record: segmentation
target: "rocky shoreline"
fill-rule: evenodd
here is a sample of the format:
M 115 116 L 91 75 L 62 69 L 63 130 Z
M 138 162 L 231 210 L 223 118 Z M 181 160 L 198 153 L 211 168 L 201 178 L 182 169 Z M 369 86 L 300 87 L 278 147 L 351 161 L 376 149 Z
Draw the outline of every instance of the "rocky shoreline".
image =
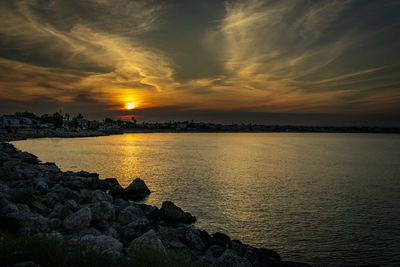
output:
M 206 266 L 310 266 L 308 264 L 283 261 L 277 252 L 269 249 L 252 247 L 221 233 L 210 234 L 195 227 L 196 217 L 184 211 L 169 201 L 164 201 L 161 208 L 144 204 L 137 204 L 132 201 L 141 199 L 151 193 L 142 179 L 137 178 L 126 188 L 122 188 L 115 177 L 101 180 L 97 173 L 79 172 L 63 172 L 53 163 L 42 163 L 32 154 L 19 151 L 12 144 L 0 143 L 0 239 L 8 232 L 43 236 L 49 239 L 64 239 L 72 246 L 90 241 L 97 250 L 107 253 L 113 260 L 113 265 L 119 265 L 121 259 L 131 257 L 140 247 L 150 247 L 163 252 L 167 250 L 188 251 L 191 258 L 201 261 Z M 29 202 L 18 200 L 20 194 L 31 197 Z
M 39 131 L 28 132 L 4 133 L 0 133 L 0 142 L 5 142 L 21 140 L 40 138 L 54 137 L 65 138 L 91 137 L 103 136 L 107 136 L 111 133 L 107 133 L 98 131 L 93 131 L 65 132 L 60 132 L 53 130 L 41 130 Z

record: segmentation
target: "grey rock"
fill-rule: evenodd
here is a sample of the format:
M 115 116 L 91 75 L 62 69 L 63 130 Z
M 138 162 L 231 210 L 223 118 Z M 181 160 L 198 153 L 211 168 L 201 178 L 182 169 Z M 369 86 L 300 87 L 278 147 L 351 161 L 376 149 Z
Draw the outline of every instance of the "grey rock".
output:
M 165 247 L 171 249 L 184 249 L 188 247 L 184 244 L 185 242 L 185 234 L 186 228 L 182 227 L 176 228 L 174 228 L 159 226 L 157 233 L 158 236 L 162 242 Z
M 80 202 L 81 200 L 81 195 L 79 193 L 74 190 L 71 190 L 67 188 L 65 190 L 59 193 L 60 198 L 64 201 L 71 200 L 75 200 L 73 201 Z
M 75 173 L 77 176 L 86 177 L 84 178 L 94 177 L 98 178 L 99 176 L 99 174 L 95 173 L 91 173 L 84 171 L 80 171 Z
M 226 248 L 230 241 L 230 237 L 227 235 L 219 232 L 215 232 L 217 233 L 212 234 L 212 236 L 215 242 L 216 243 L 220 246 L 224 248 Z
M 32 213 L 27 205 L 17 204 L 17 211 L 14 206 L 8 206 L 2 209 L 2 216 L 1 220 L 4 227 L 11 229 L 17 230 L 25 234 L 32 234 L 40 232 L 47 232 L 51 231 L 49 224 L 49 219 L 46 218 L 36 213 Z
M 173 202 L 169 201 L 164 201 L 160 210 L 160 212 L 163 218 L 168 221 L 182 223 L 190 224 L 196 221 L 196 217 L 187 212 L 185 212 L 180 208 L 176 206 Z
M 104 191 L 109 190 L 113 187 L 120 184 L 116 178 L 105 178 L 107 179 L 99 180 L 99 189 L 104 190 Z
M 140 236 L 151 229 L 151 227 L 147 218 L 139 218 L 124 226 L 120 226 L 118 230 L 119 230 L 121 242 L 125 244 L 129 244 L 132 240 Z
M 188 228 L 185 233 L 185 237 L 186 243 L 189 247 L 190 248 L 197 251 L 201 254 L 203 254 L 203 253 L 207 247 L 209 247 L 212 243 L 212 239 L 210 235 L 205 231 L 202 231 L 196 228 L 192 227 L 193 228 Z
M 220 266 L 240 267 L 250 267 L 253 265 L 245 258 L 240 257 L 234 250 L 228 249 L 223 252 L 223 253 L 217 260 L 217 265 Z
M 110 189 L 108 193 L 115 198 L 125 198 L 125 191 L 122 187 L 122 186 L 118 184 L 119 185 L 116 185 L 111 188 Z
M 204 257 L 208 259 L 212 262 L 216 261 L 216 259 L 222 255 L 225 250 L 223 247 L 216 245 L 212 245 L 212 246 L 208 248 L 204 254 Z
M 120 236 L 118 232 L 114 227 L 110 226 L 111 227 L 107 227 L 102 233 L 105 235 L 110 236 L 114 238 L 119 240 L 120 238 Z
M 35 186 L 35 190 L 41 194 L 44 195 L 42 194 L 47 194 L 48 190 L 49 192 L 49 187 L 47 183 L 46 182 L 42 180 L 38 180 L 37 182 L 36 180 Z
M 54 207 L 56 204 L 60 202 L 60 198 L 58 194 L 54 192 L 49 192 L 45 197 L 44 201 L 46 205 L 50 208 Z
M 107 201 L 111 202 L 112 201 L 112 197 L 108 194 L 100 190 L 91 190 L 83 189 L 79 191 L 83 202 L 90 203 L 92 203 L 102 201 Z
M 161 251 L 161 252 L 165 253 L 165 248 L 163 244 L 153 229 L 152 229 L 132 241 L 128 249 L 128 252 L 134 254 L 138 249 L 143 248 L 150 248 Z
M 114 205 L 107 201 L 99 201 L 101 202 L 94 203 L 90 205 L 92 216 L 93 221 L 98 222 L 102 221 L 115 220 L 116 216 L 115 214 L 115 210 Z
M 82 237 L 81 241 L 88 244 L 88 245 L 97 250 L 113 256 L 115 258 L 119 258 L 119 256 L 123 248 L 123 244 L 121 242 L 114 238 L 110 236 L 106 235 L 100 235 L 96 236 L 90 235 L 86 235 Z
M 36 168 L 43 172 L 47 173 L 48 174 L 56 174 L 61 172 L 61 171 L 55 163 L 45 162 L 47 163 L 41 164 L 36 166 Z
M 131 205 L 133 206 L 129 206 L 120 211 L 118 217 L 118 221 L 122 224 L 120 225 L 125 225 L 130 223 L 133 221 L 140 219 L 147 219 L 145 215 L 141 209 L 137 206 L 135 205 Z
M 51 191 L 53 191 L 57 193 L 59 193 L 65 191 L 66 189 L 64 186 L 58 183 L 54 185 L 51 189 Z
M 24 261 L 13 265 L 13 267 L 40 267 L 42 266 L 32 261 Z
M 80 209 L 80 205 L 74 200 L 68 200 L 66 201 L 65 201 L 64 205 L 68 207 L 70 209 L 75 212 L 76 211 L 79 209 Z
M 50 213 L 50 209 L 48 209 L 46 205 L 39 201 L 35 201 L 31 204 L 31 208 L 35 211 L 44 216 L 46 216 Z
M 53 210 L 49 215 L 49 218 L 56 218 L 62 220 L 63 220 L 71 214 L 74 212 L 67 206 L 60 203 L 57 203 Z
M 124 193 L 125 197 L 131 200 L 138 200 L 142 199 L 151 193 L 151 192 L 146 185 L 144 181 L 139 178 L 136 178 L 136 179 L 132 181 L 130 185 L 124 190 Z
M 65 219 L 63 224 L 66 229 L 72 232 L 81 230 L 85 228 L 89 227 L 90 223 L 92 219 L 91 213 L 91 209 L 89 207 L 85 207 L 83 208 L 82 208 L 76 212 L 71 214 L 67 217 Z

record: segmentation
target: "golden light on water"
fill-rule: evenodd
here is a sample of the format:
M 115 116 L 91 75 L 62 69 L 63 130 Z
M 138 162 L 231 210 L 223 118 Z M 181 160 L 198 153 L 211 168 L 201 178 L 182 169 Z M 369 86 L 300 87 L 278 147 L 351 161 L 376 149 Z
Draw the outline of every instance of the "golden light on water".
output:
M 131 102 L 127 104 L 126 107 L 126 108 L 130 110 L 131 109 L 135 108 L 135 103 Z

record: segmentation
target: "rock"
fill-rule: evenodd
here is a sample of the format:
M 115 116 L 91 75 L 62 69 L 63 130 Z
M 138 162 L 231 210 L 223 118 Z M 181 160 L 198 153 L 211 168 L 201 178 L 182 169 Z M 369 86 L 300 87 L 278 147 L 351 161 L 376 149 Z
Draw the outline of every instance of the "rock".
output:
M 212 234 L 212 236 L 215 242 L 216 243 L 220 246 L 224 248 L 226 248 L 228 244 L 230 241 L 230 237 L 227 235 L 219 232 L 215 232 L 217 233 Z
M 99 189 L 104 191 L 109 190 L 113 187 L 120 184 L 116 178 L 105 178 L 107 179 L 99 180 Z
M 42 180 L 38 180 L 35 185 L 35 189 L 38 193 L 44 195 L 42 194 L 47 194 L 48 190 L 49 192 L 49 187 L 47 183 L 46 182 Z
M 1 209 L 1 223 L 2 227 L 6 228 L 12 231 L 18 231 L 25 234 L 32 234 L 42 232 L 47 232 L 51 231 L 48 219 L 36 213 L 32 213 L 27 205 L 21 204 L 15 205 L 11 204 Z M 14 208 L 17 207 L 17 209 Z
M 136 238 L 140 236 L 151 229 L 151 227 L 147 218 L 139 218 L 124 226 L 120 226 L 118 230 L 119 230 L 121 242 L 125 244 L 130 244 L 131 241 Z
M 106 201 L 101 201 L 97 203 L 95 203 L 90 205 L 92 217 L 93 221 L 97 222 L 104 221 L 115 220 L 116 216 L 115 213 L 115 209 L 113 205 L 110 202 Z
M 61 172 L 61 170 L 57 167 L 55 163 L 46 162 L 46 163 L 38 165 L 39 166 L 35 167 L 43 172 L 50 174 L 56 174 Z
M 13 155 L 14 158 L 18 158 L 20 160 L 25 163 L 32 164 L 38 164 L 40 162 L 37 157 L 37 156 L 34 155 L 29 153 L 20 151 L 16 151 Z
M 225 249 L 222 247 L 218 245 L 213 245 L 209 248 L 208 248 L 204 254 L 204 256 L 212 258 L 216 258 L 215 259 L 221 256 Z
M 60 202 L 60 198 L 58 194 L 54 192 L 50 192 L 45 196 L 44 203 L 50 208 L 51 208 L 55 206 L 56 204 Z
M 49 218 L 56 218 L 62 220 L 63 220 L 68 216 L 74 212 L 67 206 L 60 203 L 57 203 L 54 208 L 52 212 L 49 214 Z
M 58 183 L 54 185 L 51 189 L 51 191 L 58 193 L 62 192 L 66 190 L 67 190 L 64 186 Z
M 143 248 L 151 248 L 157 250 L 158 250 L 164 253 L 166 252 L 165 248 L 163 244 L 153 229 L 152 229 L 132 241 L 128 249 L 128 252 L 134 254 L 138 249 Z
M 173 202 L 169 201 L 164 201 L 160 210 L 162 216 L 165 220 L 173 222 L 184 223 L 188 224 L 192 223 L 196 221 L 196 217 L 187 212 L 185 212 L 180 208 L 176 206 Z
M 116 198 L 118 199 L 115 199 L 113 203 L 114 205 L 119 207 L 121 209 L 125 208 L 131 205 L 131 203 L 130 202 L 125 200 L 121 198 Z
M 134 179 L 132 182 L 124 191 L 124 196 L 129 199 L 132 200 L 138 200 L 142 199 L 151 193 L 144 181 L 139 178 Z
M 65 205 L 66 206 L 74 212 L 78 210 L 79 208 L 80 210 L 80 205 L 78 203 L 77 204 L 75 200 L 71 199 L 72 200 L 68 200 L 64 203 Z
M 303 263 L 287 261 L 283 261 L 281 262 L 276 266 L 281 267 L 311 267 L 311 265 Z M 379 267 L 379 265 L 370 265 L 372 266 L 368 266 L 371 267 Z
M 228 249 L 223 252 L 223 253 L 217 260 L 217 266 L 221 266 L 240 267 L 250 267 L 253 265 L 245 258 L 240 257 L 234 250 Z
M 111 202 L 112 201 L 112 197 L 108 194 L 100 190 L 91 190 L 83 189 L 79 191 L 83 202 L 90 203 L 92 203 L 102 201 L 107 201 Z
M 115 198 L 125 198 L 125 192 L 121 185 L 118 184 L 118 185 L 113 186 L 109 191 L 108 193 Z
M 63 224 L 66 229 L 72 232 L 81 230 L 85 228 L 89 227 L 90 223 L 92 219 L 91 213 L 91 209 L 89 207 L 85 207 L 83 208 L 82 208 L 76 212 L 71 214 L 67 217 L 65 219 Z
M 198 251 L 201 255 L 212 243 L 212 239 L 210 235 L 205 231 L 202 231 L 196 228 L 190 228 L 186 230 L 185 235 L 186 244 L 192 249 Z
M 119 240 L 120 238 L 120 236 L 118 232 L 114 227 L 110 226 L 110 227 L 105 228 L 103 232 L 104 235 L 110 236 L 114 238 Z
M 130 223 L 133 221 L 141 219 L 145 219 L 147 222 L 147 219 L 145 215 L 141 209 L 139 207 L 135 206 L 129 206 L 124 209 L 120 211 L 118 217 L 118 221 L 122 224 L 120 225 L 125 225 Z
M 13 267 L 40 267 L 42 266 L 32 261 L 24 261 L 13 265 Z
M 32 202 L 31 206 L 33 210 L 44 216 L 48 215 L 50 212 L 50 211 L 47 207 L 47 206 L 43 204 L 44 203 L 37 201 L 33 201 L 35 202 Z
M 188 247 L 184 244 L 185 240 L 185 234 L 186 228 L 182 227 L 177 228 L 173 228 L 160 226 L 157 232 L 158 237 L 159 237 L 163 244 L 166 248 L 175 249 L 184 249 Z
M 239 256 L 247 258 L 253 265 L 258 266 L 263 266 L 274 265 L 278 264 L 281 260 L 281 258 L 277 252 L 264 248 L 255 248 L 251 246 L 244 244 L 238 240 L 233 240 L 229 242 L 228 247 L 237 252 Z
M 92 177 L 98 178 L 99 176 L 99 174 L 95 173 L 91 173 L 84 171 L 80 171 L 75 173 L 78 177 L 79 176 L 87 178 Z
M 88 244 L 88 245 L 94 249 L 105 253 L 109 255 L 113 256 L 114 259 L 120 257 L 120 254 L 123 248 L 123 244 L 121 242 L 114 238 L 110 236 L 106 235 L 100 235 L 96 236 L 90 235 L 86 235 L 82 237 L 81 241 Z
M 144 204 L 139 204 L 140 208 L 142 209 L 145 214 L 147 218 L 153 222 L 154 222 L 158 223 L 161 219 L 162 215 L 158 207 L 156 206 L 152 206 Z
M 205 260 L 210 263 L 215 263 L 217 259 L 218 258 L 222 255 L 225 249 L 217 245 L 214 245 L 207 249 L 203 256 L 203 260 Z
M 77 202 L 80 202 L 81 200 L 81 195 L 77 192 L 73 190 L 71 190 L 67 188 L 65 188 L 65 190 L 59 193 L 60 198 L 64 201 L 73 200 Z

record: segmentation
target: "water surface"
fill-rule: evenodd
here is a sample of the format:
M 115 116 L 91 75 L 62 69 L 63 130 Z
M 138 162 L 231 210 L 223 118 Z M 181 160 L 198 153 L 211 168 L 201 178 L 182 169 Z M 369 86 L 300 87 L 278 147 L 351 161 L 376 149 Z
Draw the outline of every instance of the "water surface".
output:
M 150 134 L 129 134 L 104 137 L 64 139 L 58 138 L 35 139 L 12 142 L 20 149 L 36 154 L 43 161 L 55 162 L 62 170 L 99 172 L 101 178 L 116 177 L 124 187 L 136 177 L 141 177 L 153 192 L 145 202 L 159 206 L 165 200 L 170 200 L 198 217 L 198 226 L 211 232 L 221 231 L 252 245 L 266 247 L 277 250 L 284 259 L 318 264 L 335 263 L 360 264 L 367 263 L 379 263 L 383 265 L 400 265 L 400 135 L 304 133 L 154 133 Z

